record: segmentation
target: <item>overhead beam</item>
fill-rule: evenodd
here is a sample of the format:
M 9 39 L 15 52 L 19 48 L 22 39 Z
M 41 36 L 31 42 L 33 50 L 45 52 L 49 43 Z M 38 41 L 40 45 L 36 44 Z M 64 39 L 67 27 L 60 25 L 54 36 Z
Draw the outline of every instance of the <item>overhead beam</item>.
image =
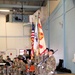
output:
M 17 0 L 15 1 L 26 2 L 27 1 L 32 2 L 32 1 L 36 2 L 47 1 L 49 1 L 47 0 Z M 50 1 L 56 1 L 58 0 L 48 0 Z M 5 0 L 7 1 L 9 0 Z M 14 1 L 16 0 L 12 0 Z
M 32 15 L 36 12 L 26 12 L 20 13 L 22 12 L 12 12 L 15 14 L 21 14 L 28 15 Z
M 0 4 L 0 8 L 22 8 L 22 5 L 17 5 L 5 4 Z M 23 5 L 23 8 L 29 9 L 27 8 L 32 9 L 36 9 L 36 10 L 42 7 L 40 6 L 35 6 Z

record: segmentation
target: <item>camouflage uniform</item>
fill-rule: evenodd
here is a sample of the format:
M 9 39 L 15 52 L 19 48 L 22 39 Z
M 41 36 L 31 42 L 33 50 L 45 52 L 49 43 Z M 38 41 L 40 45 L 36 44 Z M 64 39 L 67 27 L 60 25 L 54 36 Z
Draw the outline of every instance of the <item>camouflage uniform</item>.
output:
M 35 64 L 34 62 L 35 67 L 35 71 L 36 75 L 38 74 L 38 66 L 37 68 L 38 63 L 38 59 L 36 57 L 35 59 Z
M 40 62 L 37 67 L 38 67 L 38 70 L 39 70 L 39 75 L 46 75 L 46 70 L 45 70 L 46 64 L 45 61 L 47 60 L 48 57 L 49 56 L 44 54 L 40 57 Z M 38 66 L 39 66 L 39 67 Z
M 42 56 L 37 56 L 36 59 L 35 63 L 36 61 L 36 70 L 35 71 L 36 75 L 40 74 L 41 71 L 39 70 L 41 70 L 39 66 L 38 68 L 38 64 L 43 60 Z
M 10 71 L 11 75 L 18 75 L 19 61 L 17 57 L 13 59 L 15 60 L 14 61 L 10 69 Z
M 4 56 L 0 55 L 0 63 L 3 63 L 3 57 Z
M 0 75 L 3 71 L 3 65 L 0 65 Z M 4 56 L 0 55 L 0 63 L 3 63 L 3 57 Z
M 56 66 L 56 62 L 54 56 L 51 56 L 47 59 L 46 64 L 46 72 L 47 74 L 45 75 L 52 75 L 54 73 Z
M 43 61 L 43 57 L 41 56 L 36 56 L 35 59 L 35 71 L 36 75 L 38 75 L 42 73 L 42 69 L 41 66 L 38 65 Z
M 16 67 L 14 62 L 10 68 L 10 74 L 13 75 L 17 75 L 17 68 L 18 70 L 17 65 Z
M 23 61 L 23 60 L 20 59 L 19 61 L 19 65 L 18 68 L 19 66 L 18 71 L 19 74 L 17 75 L 21 75 L 25 74 L 26 70 L 26 65 Z

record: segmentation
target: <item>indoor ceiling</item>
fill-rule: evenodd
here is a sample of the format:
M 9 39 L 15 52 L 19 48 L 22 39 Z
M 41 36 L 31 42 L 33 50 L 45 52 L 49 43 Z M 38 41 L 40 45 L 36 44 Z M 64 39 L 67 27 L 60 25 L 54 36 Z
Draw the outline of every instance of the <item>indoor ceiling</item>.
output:
M 30 15 L 34 13 L 43 6 L 45 6 L 47 2 L 47 0 L 0 0 L 0 8 L 3 9 L 11 9 L 9 10 L 13 13 L 24 14 Z

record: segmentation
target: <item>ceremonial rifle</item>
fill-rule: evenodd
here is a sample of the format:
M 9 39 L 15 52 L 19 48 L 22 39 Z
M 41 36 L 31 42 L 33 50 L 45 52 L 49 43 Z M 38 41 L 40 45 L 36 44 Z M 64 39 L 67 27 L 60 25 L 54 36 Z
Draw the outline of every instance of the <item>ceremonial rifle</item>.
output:
M 44 60 L 37 64 L 39 65 L 37 65 L 38 67 L 42 66 L 42 64 L 46 62 L 49 57 L 48 55 Z M 59 50 L 58 49 L 53 52 L 55 53 Z

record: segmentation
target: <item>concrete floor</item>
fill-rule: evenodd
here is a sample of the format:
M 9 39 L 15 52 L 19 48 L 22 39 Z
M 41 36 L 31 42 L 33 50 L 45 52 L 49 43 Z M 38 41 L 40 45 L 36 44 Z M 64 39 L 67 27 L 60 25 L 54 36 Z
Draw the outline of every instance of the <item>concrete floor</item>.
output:
M 68 74 L 55 74 L 58 75 L 75 75 L 75 74 L 70 74 L 66 73 Z

